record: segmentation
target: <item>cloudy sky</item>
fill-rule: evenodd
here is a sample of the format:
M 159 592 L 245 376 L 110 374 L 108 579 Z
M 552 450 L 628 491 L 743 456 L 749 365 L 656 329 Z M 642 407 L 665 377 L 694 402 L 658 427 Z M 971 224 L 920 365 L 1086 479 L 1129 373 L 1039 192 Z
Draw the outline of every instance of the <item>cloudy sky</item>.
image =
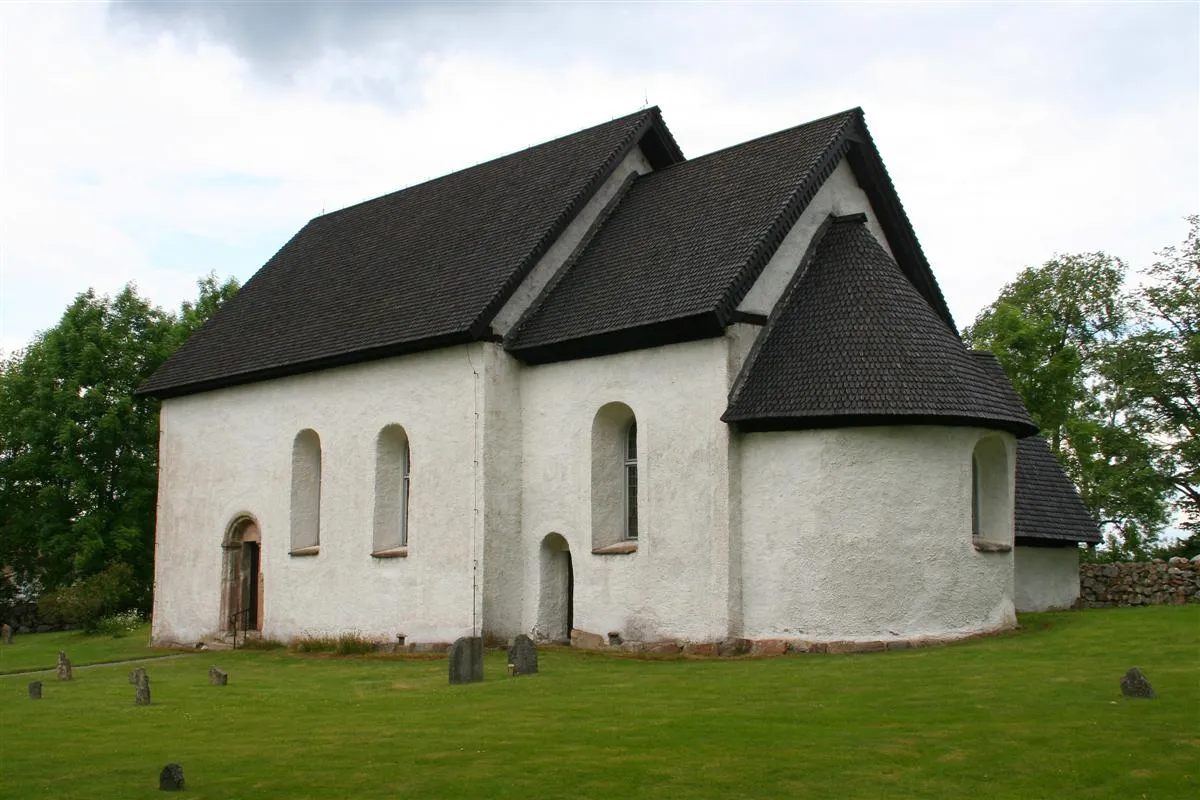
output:
M 518 3 L 152 2 L 3 4 L 0 13 L 0 348 L 9 352 L 54 323 L 75 294 L 90 287 L 108 293 L 131 281 L 160 305 L 177 306 L 208 271 L 245 280 L 310 217 L 656 104 L 687 155 L 693 156 L 857 105 L 861 107 L 959 324 L 966 325 L 1020 269 L 1061 252 L 1104 250 L 1143 266 L 1160 247 L 1183 240 L 1183 215 L 1199 211 L 1200 4 L 1186 3 L 959 4 L 725 3 Z

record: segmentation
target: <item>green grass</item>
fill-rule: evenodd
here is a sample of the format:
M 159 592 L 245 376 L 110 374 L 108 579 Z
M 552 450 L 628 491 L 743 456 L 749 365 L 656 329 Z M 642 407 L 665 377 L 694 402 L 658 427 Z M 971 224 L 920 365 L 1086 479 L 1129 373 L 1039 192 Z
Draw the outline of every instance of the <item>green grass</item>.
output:
M 723 660 L 639 660 L 566 650 L 542 651 L 539 676 L 506 678 L 503 653 L 488 653 L 485 683 L 448 687 L 445 661 L 301 655 L 288 651 L 209 652 L 145 665 L 151 677 L 154 705 L 136 707 L 125 667 L 95 667 L 68 684 L 47 679 L 43 701 L 28 701 L 24 676 L 0 677 L 0 798 L 157 798 L 157 772 L 168 761 L 183 764 L 191 798 L 729 798 L 801 796 L 831 798 L 1187 798 L 1200 796 L 1200 606 L 1102 610 L 1025 616 L 1021 632 L 939 648 L 863 655 Z M 1160 696 L 1155 701 L 1124 699 L 1117 680 L 1132 665 L 1144 670 Z M 228 687 L 208 686 L 206 673 L 213 662 L 230 671 Z
M 73 666 L 77 666 L 162 655 L 166 651 L 150 649 L 149 644 L 149 625 L 144 625 L 129 633 L 116 638 L 110 635 L 88 635 L 78 631 L 58 632 L 38 634 L 15 634 L 11 645 L 0 645 L 0 674 L 40 669 L 53 669 L 56 665 L 59 650 L 65 651 Z

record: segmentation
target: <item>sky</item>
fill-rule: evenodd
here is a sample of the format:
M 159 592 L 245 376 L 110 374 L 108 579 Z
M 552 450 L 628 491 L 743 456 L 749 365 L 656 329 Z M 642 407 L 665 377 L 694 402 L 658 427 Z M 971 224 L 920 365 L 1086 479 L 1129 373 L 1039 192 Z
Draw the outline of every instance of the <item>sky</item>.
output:
M 965 327 L 1019 271 L 1059 254 L 1103 250 L 1141 268 L 1161 247 L 1183 241 L 1187 214 L 1200 212 L 1200 3 L 590 3 L 178 2 L 110 2 L 0 4 L 0 350 L 9 354 L 55 323 L 75 295 L 90 288 L 111 294 L 130 281 L 156 304 L 173 309 L 196 294 L 196 280 L 209 272 L 245 281 L 313 216 L 377 196 L 656 104 L 689 158 L 859 105 L 957 322 Z

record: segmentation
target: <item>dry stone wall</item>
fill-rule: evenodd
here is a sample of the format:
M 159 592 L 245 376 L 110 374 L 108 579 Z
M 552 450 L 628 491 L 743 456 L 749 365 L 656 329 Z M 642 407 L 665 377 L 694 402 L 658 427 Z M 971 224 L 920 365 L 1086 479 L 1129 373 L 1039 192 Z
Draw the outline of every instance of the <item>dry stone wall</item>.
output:
M 1080 592 L 1079 605 L 1093 608 L 1115 606 L 1181 604 L 1200 602 L 1200 555 L 1190 561 L 1182 557 L 1174 557 L 1168 561 L 1138 562 L 1080 565 Z

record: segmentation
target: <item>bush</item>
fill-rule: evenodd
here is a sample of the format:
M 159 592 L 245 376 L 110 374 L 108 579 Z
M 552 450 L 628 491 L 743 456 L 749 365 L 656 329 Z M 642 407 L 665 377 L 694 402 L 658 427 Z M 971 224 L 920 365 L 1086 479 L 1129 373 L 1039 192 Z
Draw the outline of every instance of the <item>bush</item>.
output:
M 140 613 L 134 609 L 106 616 L 99 620 L 96 626 L 96 633 L 109 635 L 115 638 L 120 638 L 135 631 L 142 625 L 143 621 Z
M 42 595 L 39 601 L 39 613 L 44 618 L 79 627 L 89 633 L 96 633 L 105 618 L 116 614 L 128 606 L 134 581 L 133 570 L 128 564 L 114 563 L 101 572 L 77 580 L 70 585 Z

